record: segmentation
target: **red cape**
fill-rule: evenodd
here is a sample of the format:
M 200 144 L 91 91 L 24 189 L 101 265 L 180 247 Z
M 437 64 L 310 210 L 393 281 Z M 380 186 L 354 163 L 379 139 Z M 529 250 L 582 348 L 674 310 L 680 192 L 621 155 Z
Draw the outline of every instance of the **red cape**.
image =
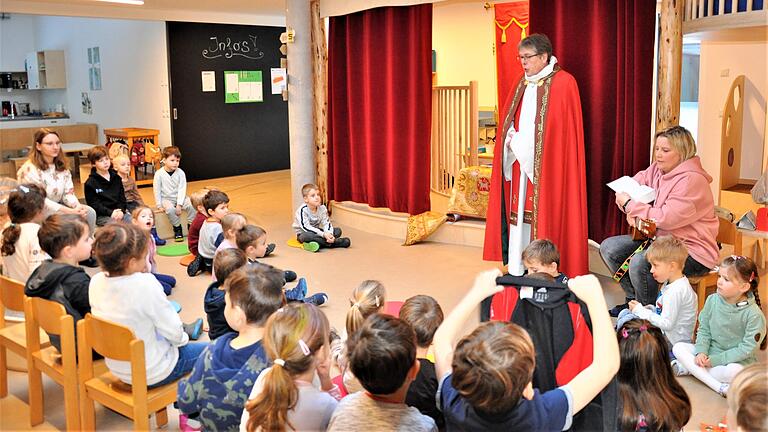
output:
M 558 247 L 561 256 L 560 271 L 569 276 L 581 275 L 588 273 L 587 220 L 586 204 L 587 200 L 585 174 L 586 169 L 584 149 L 583 122 L 578 87 L 573 76 L 559 69 L 552 78 L 546 104 L 541 152 L 537 156 L 540 160 L 541 168 L 538 184 L 534 186 L 538 194 L 537 207 L 534 211 L 534 225 L 532 230 L 534 238 L 549 239 Z M 483 260 L 507 262 L 510 182 L 503 179 L 502 158 L 506 133 L 504 121 L 510 108 L 515 101 L 515 87 L 512 91 L 499 115 L 498 141 L 495 148 L 491 187 L 487 216 Z M 519 103 L 515 115 L 515 125 L 519 122 Z M 542 98 L 539 92 L 537 111 L 542 107 Z M 517 99 L 522 98 L 521 91 Z

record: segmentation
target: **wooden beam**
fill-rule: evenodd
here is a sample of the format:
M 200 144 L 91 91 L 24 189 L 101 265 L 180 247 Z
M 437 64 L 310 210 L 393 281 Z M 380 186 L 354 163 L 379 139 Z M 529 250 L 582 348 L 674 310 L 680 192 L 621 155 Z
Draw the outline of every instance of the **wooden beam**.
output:
M 320 0 L 311 0 L 310 5 L 312 66 L 313 70 L 313 84 L 314 90 L 313 117 L 316 155 L 315 159 L 317 176 L 316 180 L 323 202 L 327 202 L 328 194 L 328 163 L 327 158 L 328 152 L 327 119 L 328 96 L 327 91 L 327 68 L 328 56 L 324 20 L 320 15 Z
M 668 127 L 679 123 L 681 87 L 682 43 L 683 0 L 661 0 L 661 17 L 660 21 L 661 33 L 659 47 L 658 80 L 656 119 L 656 132 Z

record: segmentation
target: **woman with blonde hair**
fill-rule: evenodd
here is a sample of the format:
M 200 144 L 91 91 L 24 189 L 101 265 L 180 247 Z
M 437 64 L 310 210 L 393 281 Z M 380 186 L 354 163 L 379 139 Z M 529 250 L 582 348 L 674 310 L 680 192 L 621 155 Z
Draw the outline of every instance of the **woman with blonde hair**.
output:
M 686 245 L 689 255 L 684 264 L 683 273 L 688 277 L 706 274 L 718 263 L 719 253 L 716 238 L 720 224 L 714 212 L 714 202 L 710 186 L 712 178 L 702 167 L 700 159 L 696 154 L 696 145 L 690 132 L 681 126 L 672 126 L 655 134 L 654 162 L 646 169 L 637 173 L 633 178 L 640 184 L 653 188 L 657 196 L 652 203 L 645 203 L 634 200 L 625 192 L 616 192 L 615 201 L 620 210 L 625 213 L 628 224 L 634 228 L 638 219 L 655 221 L 658 236 L 672 235 L 678 238 Z M 605 262 L 625 291 L 626 301 L 611 310 L 611 316 L 618 316 L 631 300 L 636 300 L 642 304 L 655 304 L 659 288 L 651 273 L 651 266 L 645 256 L 648 247 L 642 248 L 644 240 L 634 240 L 628 235 L 620 235 L 605 239 L 600 246 L 600 254 Z M 622 269 L 628 263 L 628 269 L 625 274 Z
M 266 353 L 273 365 L 261 372 L 252 390 L 241 419 L 240 430 L 252 432 L 259 430 L 271 431 L 298 430 L 325 430 L 341 395 L 338 387 L 330 380 L 329 329 L 328 319 L 318 307 L 305 303 L 291 303 L 276 312 L 267 320 L 263 342 Z M 320 383 L 319 389 L 312 384 L 316 377 Z

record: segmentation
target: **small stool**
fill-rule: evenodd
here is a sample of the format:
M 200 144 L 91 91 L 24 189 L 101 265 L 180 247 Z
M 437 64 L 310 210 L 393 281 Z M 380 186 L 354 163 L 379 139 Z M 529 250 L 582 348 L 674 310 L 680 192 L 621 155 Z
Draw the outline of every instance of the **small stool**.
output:
M 156 208 L 153 208 L 155 227 L 159 237 L 163 239 L 173 239 L 174 237 L 173 228 L 165 212 Z M 187 222 L 186 224 L 187 218 L 186 211 L 182 210 L 180 217 L 183 232 L 185 237 L 188 235 Z

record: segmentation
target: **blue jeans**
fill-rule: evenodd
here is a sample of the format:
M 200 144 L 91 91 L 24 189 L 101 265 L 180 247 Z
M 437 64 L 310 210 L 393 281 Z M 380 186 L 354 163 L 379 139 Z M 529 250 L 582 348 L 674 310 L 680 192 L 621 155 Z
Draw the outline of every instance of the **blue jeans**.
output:
M 162 286 L 166 295 L 170 295 L 172 290 L 176 286 L 176 281 L 175 277 L 169 275 L 154 273 L 153 274 Z
M 628 300 L 635 299 L 644 305 L 655 304 L 659 288 L 659 284 L 653 277 L 651 273 L 651 265 L 645 257 L 647 249 L 634 255 L 630 261 L 629 270 L 620 282 Z M 643 240 L 633 240 L 628 234 L 606 238 L 600 245 L 600 254 L 611 272 L 615 272 L 627 258 L 641 244 Z M 682 270 L 687 277 L 704 275 L 711 270 L 701 264 L 689 255 Z
M 179 357 L 175 366 L 169 376 L 157 383 L 148 386 L 148 388 L 153 388 L 169 384 L 181 378 L 190 372 L 191 372 L 197 360 L 203 351 L 209 344 L 208 342 L 191 342 L 178 348 L 179 352 Z

